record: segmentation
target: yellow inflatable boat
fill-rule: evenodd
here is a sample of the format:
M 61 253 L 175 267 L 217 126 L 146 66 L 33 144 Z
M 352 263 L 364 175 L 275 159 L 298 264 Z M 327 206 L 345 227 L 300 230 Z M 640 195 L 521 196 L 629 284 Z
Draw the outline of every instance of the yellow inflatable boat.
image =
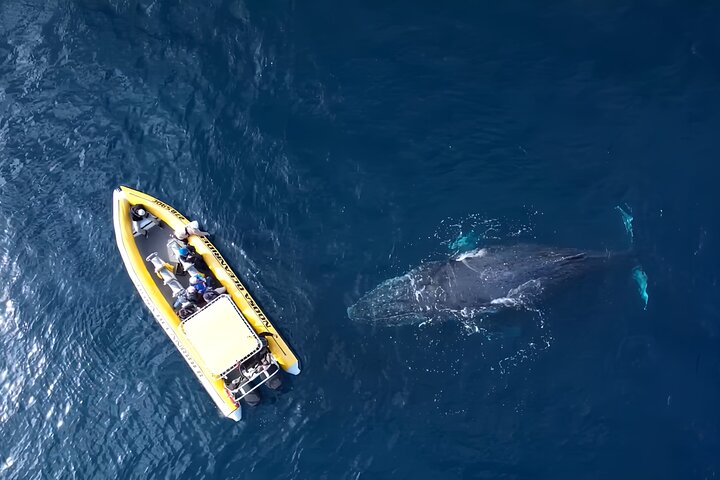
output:
M 241 400 L 251 405 L 259 403 L 261 388 L 278 389 L 281 384 L 280 370 L 296 375 L 300 373 L 299 361 L 245 287 L 196 222 L 190 222 L 174 208 L 146 194 L 123 186 L 115 190 L 113 197 L 114 228 L 118 247 L 128 273 L 144 302 L 183 356 L 193 372 L 224 415 L 237 421 L 242 417 Z

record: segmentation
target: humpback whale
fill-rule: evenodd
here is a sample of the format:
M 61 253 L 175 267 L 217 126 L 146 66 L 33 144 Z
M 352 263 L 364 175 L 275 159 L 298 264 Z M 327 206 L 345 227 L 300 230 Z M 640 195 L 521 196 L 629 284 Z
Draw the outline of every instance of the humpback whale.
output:
M 446 260 L 426 262 L 403 275 L 385 281 L 363 296 L 347 310 L 350 320 L 375 322 L 387 325 L 399 325 L 461 316 L 469 318 L 507 308 L 529 308 L 590 272 L 600 270 L 620 261 L 632 259 L 629 253 L 607 253 L 524 244 L 511 246 L 497 246 L 484 248 Z

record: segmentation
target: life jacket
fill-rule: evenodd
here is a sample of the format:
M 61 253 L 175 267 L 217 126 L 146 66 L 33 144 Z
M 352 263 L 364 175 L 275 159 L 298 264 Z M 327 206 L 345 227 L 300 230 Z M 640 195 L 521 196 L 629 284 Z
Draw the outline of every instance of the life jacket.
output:
M 209 283 L 207 277 L 201 273 L 198 274 L 194 276 L 200 281 L 194 284 L 194 285 L 198 293 L 202 295 L 202 294 L 206 292 L 209 286 Z

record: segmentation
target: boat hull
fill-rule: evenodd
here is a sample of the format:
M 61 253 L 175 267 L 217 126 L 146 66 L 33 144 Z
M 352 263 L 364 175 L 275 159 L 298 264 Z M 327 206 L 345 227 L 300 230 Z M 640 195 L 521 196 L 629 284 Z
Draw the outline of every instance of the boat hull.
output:
M 205 366 L 180 328 L 181 321 L 156 282 L 136 243 L 130 219 L 130 207 L 139 204 L 173 230 L 190 222 L 175 209 L 167 204 L 144 193 L 125 187 L 120 187 L 113 193 L 113 215 L 116 240 L 128 274 L 145 304 L 184 358 L 197 378 L 224 415 L 237 421 L 241 418 L 241 407 L 227 391 L 222 380 L 213 376 Z M 205 237 L 191 236 L 188 241 L 204 259 L 216 280 L 224 286 L 235 304 L 258 334 L 265 332 L 269 350 L 282 369 L 291 374 L 297 375 L 300 371 L 298 359 L 213 244 Z

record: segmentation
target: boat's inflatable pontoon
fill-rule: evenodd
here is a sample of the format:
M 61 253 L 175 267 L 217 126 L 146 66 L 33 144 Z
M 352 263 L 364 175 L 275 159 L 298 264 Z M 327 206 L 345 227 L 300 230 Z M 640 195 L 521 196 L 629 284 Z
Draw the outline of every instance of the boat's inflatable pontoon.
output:
M 242 283 L 206 236 L 191 235 L 180 239 L 173 234 L 179 228 L 193 232 L 192 223 L 172 207 L 144 193 L 122 186 L 113 194 L 114 226 L 117 243 L 126 268 L 142 299 L 181 353 L 196 376 L 224 415 L 237 421 L 241 418 L 241 399 L 253 406 L 260 401 L 260 386 L 276 389 L 281 385 L 280 370 L 296 375 L 300 372 L 298 360 Z M 213 282 L 211 293 L 194 301 L 188 300 L 186 293 L 193 277 Z M 194 249 L 200 259 L 194 263 L 181 255 L 182 249 Z

